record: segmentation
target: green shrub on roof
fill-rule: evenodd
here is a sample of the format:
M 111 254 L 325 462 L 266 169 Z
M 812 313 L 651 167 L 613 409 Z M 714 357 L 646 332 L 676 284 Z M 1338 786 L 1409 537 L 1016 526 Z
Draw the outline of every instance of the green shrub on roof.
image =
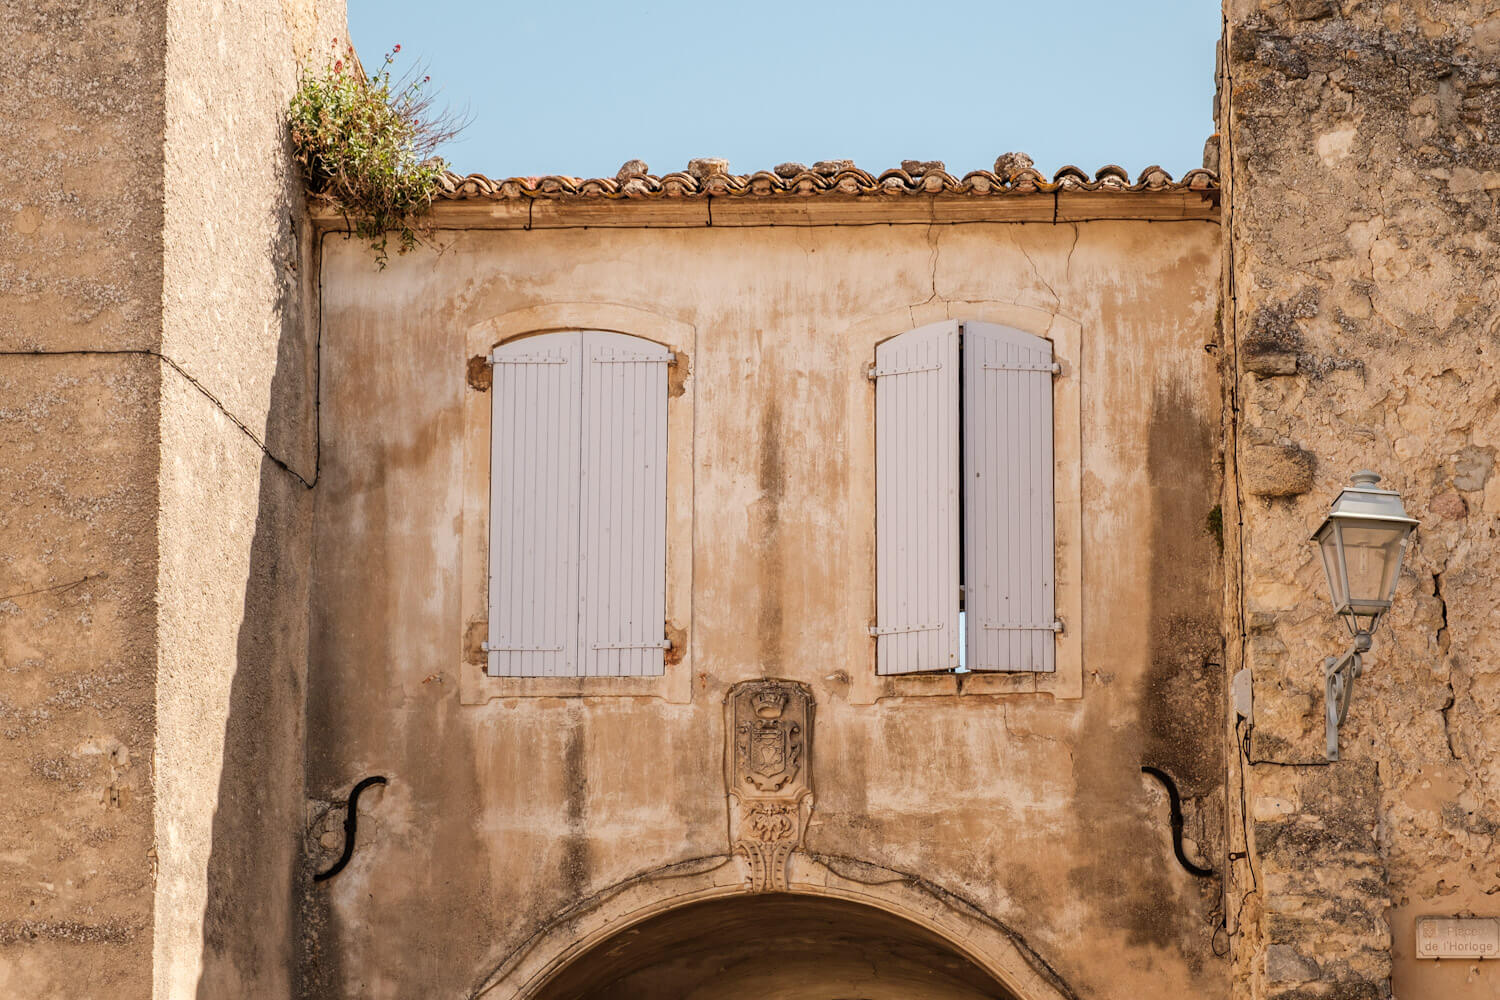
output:
M 336 204 L 348 217 L 357 236 L 369 241 L 380 267 L 387 265 L 389 235 L 396 234 L 398 254 L 409 252 L 427 231 L 420 217 L 430 207 L 446 164 L 433 152 L 464 127 L 449 113 L 434 114 L 432 96 L 426 92 L 431 79 L 417 68 L 393 78 L 392 69 L 400 44 L 386 54 L 379 70 L 366 74 L 351 45 L 336 53 L 321 70 L 305 71 L 289 108 L 289 126 L 296 157 L 310 194 Z

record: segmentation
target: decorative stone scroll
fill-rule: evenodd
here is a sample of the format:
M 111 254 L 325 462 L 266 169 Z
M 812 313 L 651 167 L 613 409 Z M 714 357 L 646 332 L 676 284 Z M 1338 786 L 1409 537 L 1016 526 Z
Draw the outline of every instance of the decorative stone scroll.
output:
M 735 852 L 745 855 L 750 865 L 752 892 L 787 891 L 787 861 L 800 843 L 813 805 L 810 768 L 814 703 L 808 686 L 792 681 L 764 679 L 735 684 L 726 697 L 726 738 L 725 771 L 729 818 L 729 838 Z

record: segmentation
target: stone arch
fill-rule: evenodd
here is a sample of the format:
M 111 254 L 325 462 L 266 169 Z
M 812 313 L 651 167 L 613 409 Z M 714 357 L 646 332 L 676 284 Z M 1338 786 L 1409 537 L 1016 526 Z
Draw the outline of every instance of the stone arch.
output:
M 778 895 L 841 903 L 882 913 L 934 940 L 978 968 L 1016 1000 L 1076 1000 L 1076 995 L 1016 932 L 960 898 L 913 875 L 858 860 L 798 852 L 788 862 L 787 894 L 752 894 L 749 865 L 741 855 L 715 855 L 664 867 L 619 882 L 566 910 L 501 959 L 480 981 L 470 996 L 487 1000 L 544 1000 L 547 986 L 575 960 L 623 933 L 673 911 L 710 901 Z

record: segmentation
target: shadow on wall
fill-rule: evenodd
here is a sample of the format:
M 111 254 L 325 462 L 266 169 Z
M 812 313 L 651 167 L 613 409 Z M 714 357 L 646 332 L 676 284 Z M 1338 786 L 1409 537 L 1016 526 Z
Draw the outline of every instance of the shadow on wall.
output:
M 676 908 L 607 938 L 560 970 L 535 996 L 535 1000 L 565 1000 L 578 997 L 613 1000 L 647 997 L 673 997 L 688 1000 L 753 1000 L 771 996 L 787 1000 L 822 1000 L 829 997 L 859 997 L 865 1000 L 1015 1000 L 1011 992 L 939 936 L 882 910 L 841 900 L 778 893 L 699 902 Z
M 223 754 L 207 871 L 201 973 L 196 994 L 202 1000 L 239 996 L 296 996 L 297 944 L 295 890 L 298 879 L 303 824 L 303 762 L 312 491 L 265 454 L 260 461 L 256 517 L 228 705 Z M 295 277 L 284 284 L 279 309 L 282 319 L 265 436 L 271 454 L 298 457 L 291 464 L 312 479 L 316 444 L 298 446 L 299 422 L 286 415 L 313 412 L 307 403 L 317 385 L 310 377 L 312 329 L 306 329 Z M 284 229 L 270 249 L 274 261 L 292 260 L 298 249 L 292 233 Z M 305 265 L 313 255 L 301 253 Z

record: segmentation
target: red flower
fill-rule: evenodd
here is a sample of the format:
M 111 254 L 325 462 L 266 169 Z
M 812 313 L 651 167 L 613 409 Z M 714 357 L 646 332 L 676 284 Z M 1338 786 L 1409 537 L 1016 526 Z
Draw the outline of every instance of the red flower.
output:
M 341 72 L 343 67 L 343 62 L 340 60 L 335 62 L 334 67 L 334 72 Z
M 399 53 L 401 50 L 401 46 L 399 43 L 394 46 L 393 51 L 395 53 Z

